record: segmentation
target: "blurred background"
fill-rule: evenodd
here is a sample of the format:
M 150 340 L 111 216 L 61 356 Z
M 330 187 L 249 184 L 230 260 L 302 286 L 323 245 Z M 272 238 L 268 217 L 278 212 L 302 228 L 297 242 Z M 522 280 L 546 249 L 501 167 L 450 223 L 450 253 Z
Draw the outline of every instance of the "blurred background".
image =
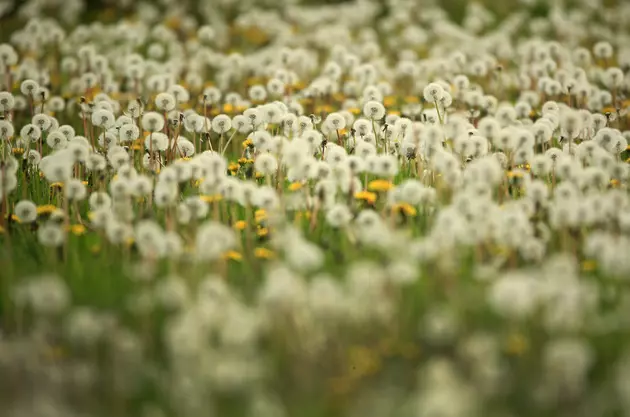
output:
M 446 10 L 454 21 L 459 22 L 463 19 L 467 7 L 474 3 L 480 4 L 488 8 L 499 17 L 508 13 L 515 7 L 523 3 L 540 9 L 542 14 L 548 8 L 549 0 L 513 0 L 509 1 L 493 0 L 477 0 L 472 2 L 467 0 L 444 0 L 437 2 L 433 0 L 418 0 L 417 4 L 420 9 L 436 3 Z M 103 14 L 110 19 L 134 12 L 141 3 L 167 3 L 161 0 L 144 2 L 132 0 L 85 0 L 82 7 L 81 20 L 86 21 L 103 18 Z M 31 4 L 47 4 L 51 7 L 65 4 L 64 0 L 35 1 L 31 0 L 0 0 L 0 22 L 4 23 L 20 17 L 20 10 L 29 8 Z M 352 0 L 294 0 L 276 1 L 263 0 L 252 2 L 258 7 L 276 8 L 283 5 L 299 3 L 316 6 L 347 3 Z M 195 9 L 202 3 L 206 6 L 213 3 L 219 9 L 235 3 L 229 0 L 185 0 L 179 2 L 184 8 Z M 390 0 L 380 0 L 382 7 L 382 13 L 386 15 L 390 6 Z M 622 0 L 605 0 L 604 3 L 613 4 Z M 248 2 L 238 2 L 243 5 Z

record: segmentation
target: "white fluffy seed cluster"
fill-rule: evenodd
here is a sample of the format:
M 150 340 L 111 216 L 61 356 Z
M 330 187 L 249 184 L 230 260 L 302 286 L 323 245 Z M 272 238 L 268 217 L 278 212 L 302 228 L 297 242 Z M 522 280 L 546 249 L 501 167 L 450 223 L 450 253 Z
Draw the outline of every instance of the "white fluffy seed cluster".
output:
M 342 409 L 343 415 L 445 417 L 521 414 L 525 401 L 532 415 L 558 415 L 575 408 L 598 416 L 630 413 L 630 349 L 627 343 L 630 228 L 630 31 L 630 2 L 548 1 L 543 18 L 539 3 L 520 0 L 516 11 L 504 16 L 477 2 L 467 5 L 462 24 L 455 24 L 441 7 L 400 0 L 360 0 L 314 7 L 299 1 L 180 2 L 114 2 L 121 10 L 134 9 L 135 19 L 89 23 L 80 20 L 87 1 L 28 0 L 17 6 L 25 24 L 0 45 L 0 236 L 16 262 L 0 274 L 31 271 L 1 282 L 8 325 L 0 330 L 0 399 L 10 416 L 111 414 L 132 416 L 141 401 L 143 414 L 194 416 L 235 412 L 255 416 L 327 415 Z M 91 401 L 97 389 L 112 405 Z

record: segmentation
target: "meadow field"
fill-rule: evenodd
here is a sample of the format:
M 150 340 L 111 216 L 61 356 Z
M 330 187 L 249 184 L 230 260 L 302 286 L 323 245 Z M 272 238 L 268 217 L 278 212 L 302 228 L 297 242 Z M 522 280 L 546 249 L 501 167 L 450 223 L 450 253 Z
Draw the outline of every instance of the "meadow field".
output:
M 0 417 L 626 417 L 630 411 L 630 2 L 595 0 L 446 1 L 378 0 L 327 1 L 275 0 L 156 1 L 0 0 Z

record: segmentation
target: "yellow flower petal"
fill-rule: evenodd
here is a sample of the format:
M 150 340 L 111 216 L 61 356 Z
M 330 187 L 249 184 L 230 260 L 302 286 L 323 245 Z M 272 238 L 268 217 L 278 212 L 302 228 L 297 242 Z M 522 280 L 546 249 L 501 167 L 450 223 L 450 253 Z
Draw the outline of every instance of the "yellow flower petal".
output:
M 266 219 L 267 218 L 267 214 L 265 210 L 263 209 L 259 209 L 255 211 L 255 219 L 257 223 L 262 221 Z
M 295 183 L 291 183 L 288 188 L 291 191 L 296 191 L 301 189 L 303 185 L 302 183 L 298 182 L 293 182 Z
M 400 203 L 393 206 L 392 207 L 392 211 L 395 212 L 400 212 L 404 214 L 406 216 L 411 217 L 416 216 L 417 212 L 417 210 L 411 205 L 407 203 Z
M 275 258 L 275 253 L 272 251 L 266 248 L 261 247 L 257 247 L 256 249 L 255 247 L 254 253 L 255 257 L 261 259 L 271 259 Z
M 85 226 L 81 224 L 76 224 L 68 226 L 67 230 L 71 233 L 77 236 L 81 236 L 81 235 L 85 234 L 86 230 Z
M 37 214 L 40 215 L 45 214 L 49 214 L 55 211 L 57 208 L 56 206 L 51 204 L 46 204 L 48 205 L 42 205 L 37 207 Z
M 200 197 L 203 201 L 207 203 L 211 203 L 221 201 L 223 197 L 219 194 L 214 194 L 216 195 L 201 195 Z
M 378 179 L 376 180 L 370 181 L 368 184 L 368 190 L 378 192 L 382 192 L 389 191 L 393 186 L 392 182 L 387 180 L 382 179 Z
M 229 260 L 240 261 L 242 260 L 242 256 L 239 252 L 231 250 L 232 251 L 228 251 L 223 254 L 223 259 Z
M 359 200 L 363 200 L 369 203 L 370 204 L 374 204 L 377 198 L 377 196 L 375 193 L 367 191 L 362 191 L 355 193 L 354 197 Z

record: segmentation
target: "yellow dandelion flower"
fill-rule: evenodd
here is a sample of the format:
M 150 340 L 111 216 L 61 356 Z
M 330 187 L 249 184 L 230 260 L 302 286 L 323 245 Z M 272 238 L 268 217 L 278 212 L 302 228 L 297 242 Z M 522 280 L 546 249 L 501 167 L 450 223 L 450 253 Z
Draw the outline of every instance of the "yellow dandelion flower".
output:
M 252 146 L 253 146 L 253 141 L 250 139 L 246 139 L 246 140 L 242 142 L 242 147 L 245 148 Z
M 386 96 L 383 101 L 383 105 L 386 107 L 391 107 L 395 105 L 396 103 L 396 97 L 392 96 Z
M 55 188 L 59 188 L 60 189 L 64 187 L 64 184 L 61 182 L 53 182 L 55 183 L 51 183 L 50 186 L 51 189 Z
M 237 171 L 240 167 L 239 163 L 231 162 L 228 167 L 228 170 L 233 172 Z
M 40 215 L 50 214 L 56 210 L 57 208 L 56 206 L 51 204 L 46 204 L 48 205 L 42 205 L 37 207 L 37 214 Z
M 85 226 L 81 224 L 76 224 L 68 226 L 67 230 L 71 233 L 77 236 L 81 236 L 81 235 L 85 234 L 86 230 Z
M 320 105 L 315 108 L 315 113 L 331 113 L 335 110 L 332 105 L 327 104 L 323 104 L 325 105 Z
M 368 190 L 376 192 L 385 192 L 390 190 L 393 186 L 392 182 L 388 180 L 380 179 L 376 179 L 378 180 L 373 180 L 368 183 Z
M 214 194 L 216 195 L 204 195 L 200 196 L 201 200 L 207 203 L 212 203 L 216 202 L 221 201 L 223 197 L 219 194 Z
M 13 148 L 12 151 L 13 154 L 16 155 L 20 155 L 24 153 L 24 148 Z
M 242 165 L 247 163 L 251 160 L 249 160 L 246 158 L 242 157 L 237 160 L 238 164 L 241 164 Z
M 303 211 L 300 211 L 296 212 L 294 220 L 297 221 L 299 221 L 303 219 L 310 220 L 311 216 L 311 212 L 307 210 Z
M 370 204 L 374 204 L 376 202 L 377 196 L 375 193 L 367 191 L 361 191 L 356 193 L 355 193 L 354 197 L 359 200 L 363 200 Z
M 513 333 L 508 336 L 505 347 L 506 352 L 510 355 L 517 356 L 522 356 L 528 351 L 529 347 L 529 342 L 525 336 L 519 333 Z
M 259 84 L 263 83 L 263 79 L 259 77 L 249 77 L 246 81 L 247 84 L 251 86 L 252 85 Z
M 300 190 L 303 186 L 303 184 L 299 182 L 293 182 L 295 183 L 291 183 L 288 188 L 291 191 L 295 191 Z
M 519 171 L 508 171 L 506 174 L 508 178 L 522 178 L 523 176 L 523 172 Z
M 597 264 L 595 260 L 586 260 L 582 262 L 582 271 L 586 272 L 590 272 L 595 270 L 597 266 Z
M 78 236 L 85 234 L 86 230 L 86 228 L 84 225 L 80 224 L 76 224 L 72 226 L 71 227 L 71 233 Z
M 234 111 L 234 106 L 231 104 L 228 103 L 223 105 L 223 112 L 226 113 L 230 113 Z
M 335 101 L 341 102 L 345 100 L 346 97 L 345 96 L 343 93 L 337 92 L 339 93 L 334 93 L 332 97 Z
M 247 224 L 244 220 L 240 220 L 236 222 L 233 224 L 234 229 L 241 231 L 245 229 L 247 225 Z
M 267 214 L 265 210 L 263 209 L 259 209 L 255 211 L 255 219 L 257 223 L 262 221 L 266 219 L 267 218 Z
M 618 179 L 614 179 L 610 180 L 610 183 L 612 187 L 616 187 L 619 186 L 620 182 Z
M 257 230 L 257 236 L 260 237 L 264 237 L 268 236 L 269 232 L 267 228 L 262 227 Z
M 491 247 L 491 250 L 494 255 L 501 256 L 507 256 L 510 252 L 510 251 L 509 247 L 502 245 L 496 245 Z
M 256 258 L 263 259 L 274 259 L 275 257 L 276 256 L 274 252 L 266 248 L 261 247 L 257 247 L 254 251 L 254 255 Z
M 406 96 L 404 99 L 405 102 L 409 104 L 414 104 L 419 103 L 419 98 L 415 96 Z
M 181 19 L 177 16 L 172 16 L 165 21 L 165 24 L 168 28 L 176 30 L 180 28 L 181 26 Z
M 400 203 L 393 206 L 392 207 L 392 211 L 394 212 L 398 212 L 402 213 L 406 216 L 411 217 L 416 216 L 417 212 L 417 210 L 411 205 L 407 203 Z
M 263 178 L 264 177 L 262 173 L 258 172 L 256 172 L 255 177 L 257 179 Z
M 228 260 L 241 261 L 242 259 L 242 254 L 236 251 L 231 250 L 226 252 L 222 254 L 223 259 Z
M 379 371 L 382 365 L 382 362 L 380 357 L 375 350 L 362 346 L 356 346 L 350 348 L 348 352 L 348 373 L 358 378 L 372 375 Z
M 361 109 L 355 107 L 347 109 L 349 112 L 356 116 L 360 114 L 361 114 Z

